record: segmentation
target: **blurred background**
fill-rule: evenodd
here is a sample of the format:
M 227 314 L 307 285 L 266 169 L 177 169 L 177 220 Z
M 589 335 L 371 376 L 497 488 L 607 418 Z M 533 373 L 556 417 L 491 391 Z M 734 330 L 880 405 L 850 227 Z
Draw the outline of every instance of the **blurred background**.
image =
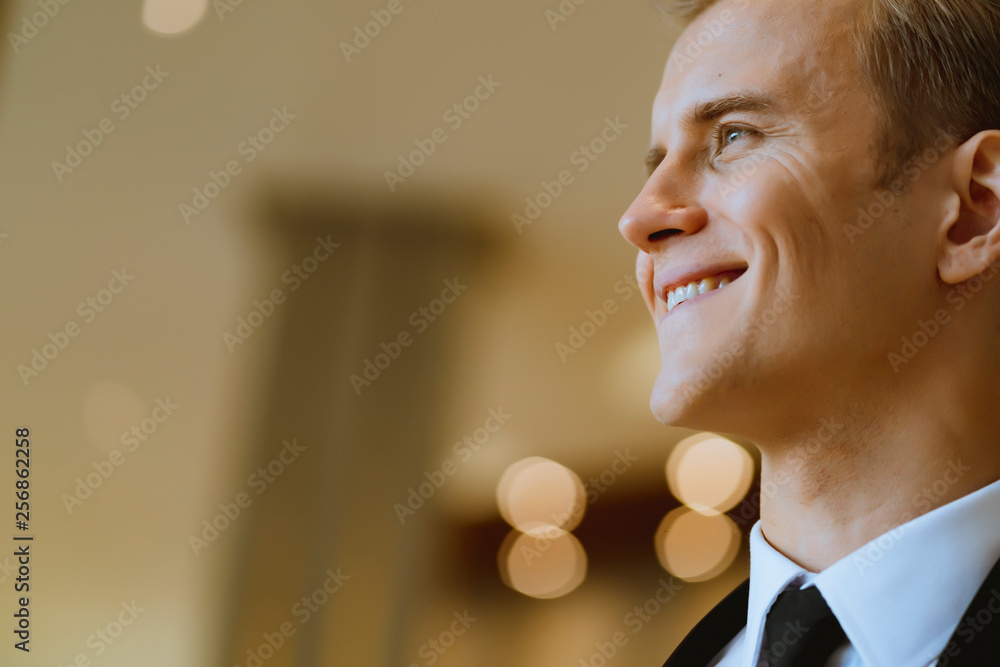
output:
M 19 531 L 9 504 L 9 556 L 0 557 L 0 606 L 9 620 L 17 607 L 15 535 L 31 535 L 30 654 L 15 649 L 9 628 L 0 664 L 196 667 L 659 665 L 699 618 L 748 574 L 746 534 L 756 518 L 755 451 L 747 442 L 662 426 L 648 412 L 649 391 L 660 366 L 654 331 L 633 281 L 634 251 L 618 234 L 616 222 L 643 185 L 651 103 L 667 56 L 679 32 L 653 3 L 574 0 L 481 4 L 450 0 L 292 1 L 224 0 L 36 0 L 7 3 L 0 80 L 0 145 L 3 197 L 0 243 L 4 337 L 0 382 L 5 430 L 31 429 L 30 526 Z M 0 488 L 11 501 L 16 478 L 11 446 Z

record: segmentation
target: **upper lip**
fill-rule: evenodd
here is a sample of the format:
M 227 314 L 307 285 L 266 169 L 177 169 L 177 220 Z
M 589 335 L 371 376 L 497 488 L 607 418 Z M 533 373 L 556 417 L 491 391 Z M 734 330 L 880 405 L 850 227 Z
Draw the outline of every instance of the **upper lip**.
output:
M 665 303 L 670 292 L 681 286 L 729 271 L 748 269 L 748 264 L 732 263 L 723 264 L 703 264 L 683 266 L 657 273 L 654 277 L 654 291 Z

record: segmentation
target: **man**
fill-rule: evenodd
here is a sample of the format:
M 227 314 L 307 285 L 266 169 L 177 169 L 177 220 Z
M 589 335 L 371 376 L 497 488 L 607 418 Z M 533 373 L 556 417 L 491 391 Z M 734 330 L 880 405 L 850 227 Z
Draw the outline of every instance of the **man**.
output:
M 670 667 L 836 666 L 899 667 L 1000 665 L 1000 189 L 1000 1 L 988 0 L 689 0 L 681 7 L 690 21 L 673 49 L 654 103 L 650 178 L 619 224 L 623 236 L 639 249 L 637 271 L 658 335 L 663 367 L 651 394 L 651 411 L 664 424 L 745 435 L 760 448 L 762 463 L 761 519 L 751 530 L 751 576 L 697 626 L 666 663 Z

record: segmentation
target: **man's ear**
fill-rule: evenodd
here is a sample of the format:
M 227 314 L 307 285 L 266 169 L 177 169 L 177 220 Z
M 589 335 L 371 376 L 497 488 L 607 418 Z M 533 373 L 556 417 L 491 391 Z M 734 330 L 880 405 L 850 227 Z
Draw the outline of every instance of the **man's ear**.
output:
M 958 284 L 978 275 L 1000 258 L 1000 130 L 987 130 L 979 133 L 957 147 L 952 165 L 952 185 L 958 197 L 958 210 L 952 213 L 942 226 L 938 266 L 940 278 L 950 284 Z

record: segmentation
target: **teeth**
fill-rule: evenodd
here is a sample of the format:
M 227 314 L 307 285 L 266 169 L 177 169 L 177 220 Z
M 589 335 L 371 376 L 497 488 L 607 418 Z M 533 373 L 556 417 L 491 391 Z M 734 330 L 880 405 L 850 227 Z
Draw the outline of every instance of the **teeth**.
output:
M 725 286 L 731 282 L 727 276 L 717 280 L 714 276 L 699 280 L 677 288 L 668 293 L 667 300 L 667 308 L 668 312 L 672 310 L 678 305 L 695 297 Z

